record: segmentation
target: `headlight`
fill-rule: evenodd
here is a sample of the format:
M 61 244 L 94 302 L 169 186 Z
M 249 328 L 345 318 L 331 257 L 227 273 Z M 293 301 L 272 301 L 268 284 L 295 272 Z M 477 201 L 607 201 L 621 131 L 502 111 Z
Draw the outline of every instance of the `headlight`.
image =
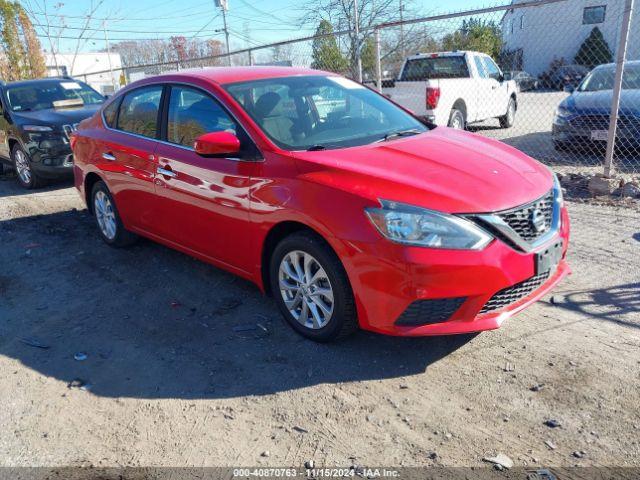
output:
M 569 118 L 572 114 L 570 110 L 565 107 L 559 106 L 556 110 L 555 114 L 556 118 L 564 119 L 565 120 Z
M 53 131 L 52 127 L 40 125 L 24 125 L 23 124 L 22 129 L 29 132 L 49 132 Z
M 381 200 L 381 208 L 367 208 L 366 213 L 371 221 L 384 237 L 397 243 L 434 248 L 481 250 L 491 242 L 493 237 L 488 233 L 469 221 L 459 217 L 414 206 L 385 200 Z
M 556 201 L 561 208 L 563 205 L 563 193 L 560 181 L 556 174 L 552 172 L 554 184 L 553 185 L 554 190 L 554 194 Z

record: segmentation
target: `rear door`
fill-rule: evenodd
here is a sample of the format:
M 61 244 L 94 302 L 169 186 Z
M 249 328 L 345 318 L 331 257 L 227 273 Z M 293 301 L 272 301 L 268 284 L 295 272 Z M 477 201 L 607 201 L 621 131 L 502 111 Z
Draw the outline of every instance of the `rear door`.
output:
M 97 161 L 111 191 L 115 198 L 119 212 L 125 225 L 147 231 L 150 227 L 154 208 L 154 179 L 156 167 L 155 152 L 160 131 L 159 126 L 159 115 L 164 86 L 158 84 L 141 87 L 126 93 L 118 105 L 109 105 L 105 110 L 105 120 L 107 127 L 103 136 L 96 139 Z
M 184 248 L 245 272 L 252 271 L 253 267 L 247 254 L 252 243 L 251 227 L 249 217 L 251 179 L 259 164 L 257 151 L 240 126 L 221 104 L 209 93 L 195 86 L 176 84 L 168 88 L 163 123 L 163 140 L 156 151 L 158 162 L 158 171 L 155 184 L 159 212 L 155 220 L 154 229 L 164 238 Z M 202 157 L 193 150 L 194 140 L 202 134 L 216 131 L 228 131 L 235 134 L 241 139 L 242 151 L 237 157 Z

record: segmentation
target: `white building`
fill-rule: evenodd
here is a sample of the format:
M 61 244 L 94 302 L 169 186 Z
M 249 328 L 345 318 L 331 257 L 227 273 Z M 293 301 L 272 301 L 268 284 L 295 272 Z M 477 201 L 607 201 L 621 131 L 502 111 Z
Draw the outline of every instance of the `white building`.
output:
M 563 58 L 566 64 L 574 64 L 574 58 L 582 44 L 595 26 L 599 28 L 615 57 L 619 43 L 625 0 L 566 0 L 561 2 L 532 7 L 511 9 L 504 14 L 501 24 L 504 45 L 503 50 L 509 56 L 503 63 L 510 64 L 507 68 L 515 70 L 524 70 L 536 77 L 546 71 L 553 60 Z M 627 59 L 640 59 L 640 13 L 636 7 L 631 23 Z M 522 3 L 526 0 L 513 0 L 513 4 Z
M 77 78 L 87 83 L 102 94 L 110 94 L 119 88 L 121 83 L 122 65 L 121 57 L 118 53 L 94 52 L 90 53 L 66 54 L 59 53 L 54 55 L 49 53 L 45 55 L 47 70 L 49 76 L 64 76 L 66 75 Z

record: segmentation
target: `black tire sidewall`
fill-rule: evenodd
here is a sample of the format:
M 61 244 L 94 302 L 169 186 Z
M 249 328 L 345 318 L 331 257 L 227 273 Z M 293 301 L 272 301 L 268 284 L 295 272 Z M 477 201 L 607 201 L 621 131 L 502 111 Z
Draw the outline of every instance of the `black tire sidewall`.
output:
M 346 308 L 348 303 L 353 303 L 353 295 L 345 272 L 337 256 L 326 244 L 310 235 L 293 234 L 280 242 L 274 250 L 270 260 L 269 268 L 271 292 L 281 312 L 289 325 L 297 332 L 305 337 L 318 342 L 328 342 L 339 337 L 349 314 Z M 327 274 L 333 290 L 334 300 L 334 312 L 327 325 L 317 330 L 307 328 L 300 324 L 291 314 L 286 307 L 279 288 L 279 266 L 285 255 L 294 250 L 299 250 L 310 254 L 318 261 Z
M 120 246 L 124 244 L 123 234 L 126 232 L 120 218 L 118 210 L 114 199 L 105 183 L 103 181 L 99 181 L 94 184 L 91 193 L 91 208 L 95 221 L 96 226 L 101 237 L 107 244 L 114 246 Z M 115 215 L 116 223 L 116 234 L 114 238 L 110 239 L 104 235 L 98 223 L 95 208 L 95 197 L 99 190 L 106 194 L 110 201 Z
M 13 148 L 11 152 L 11 156 L 12 164 L 16 174 L 16 178 L 19 184 L 23 187 L 27 189 L 33 189 L 37 187 L 37 180 L 36 175 L 33 170 L 31 163 L 31 158 L 20 145 L 16 144 Z M 22 152 L 26 157 L 28 161 L 30 166 L 31 176 L 31 180 L 29 183 L 25 183 L 19 175 L 17 166 L 15 158 L 15 154 L 18 150 Z
M 451 112 L 449 122 L 449 127 L 452 128 L 456 128 L 454 127 L 453 126 L 454 122 L 453 121 L 456 116 L 459 116 L 462 126 L 463 127 L 459 129 L 461 130 L 465 130 L 465 118 L 463 112 L 457 109 L 453 109 Z

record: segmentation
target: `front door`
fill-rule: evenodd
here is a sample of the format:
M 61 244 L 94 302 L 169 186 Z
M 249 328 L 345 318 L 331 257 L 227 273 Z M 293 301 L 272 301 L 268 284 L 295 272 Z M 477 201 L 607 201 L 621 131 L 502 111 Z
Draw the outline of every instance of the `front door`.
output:
M 158 213 L 154 230 L 165 239 L 189 250 L 245 272 L 250 272 L 256 266 L 251 264 L 246 254 L 251 244 L 251 226 L 249 221 L 250 189 L 252 185 L 252 175 L 258 166 L 255 155 L 249 158 L 247 152 L 249 142 L 241 128 L 219 103 L 209 93 L 194 87 L 173 84 L 170 88 L 164 122 L 166 133 L 156 152 L 158 163 L 155 186 L 158 203 Z M 228 131 L 238 135 L 243 145 L 239 158 L 215 157 L 202 157 L 193 150 L 194 139 L 203 134 L 216 131 Z
M 489 87 L 489 98 L 490 102 L 489 106 L 488 117 L 492 118 L 501 116 L 506 113 L 509 99 L 508 84 L 503 79 L 500 69 L 490 57 L 483 57 L 483 59 L 488 77 Z

